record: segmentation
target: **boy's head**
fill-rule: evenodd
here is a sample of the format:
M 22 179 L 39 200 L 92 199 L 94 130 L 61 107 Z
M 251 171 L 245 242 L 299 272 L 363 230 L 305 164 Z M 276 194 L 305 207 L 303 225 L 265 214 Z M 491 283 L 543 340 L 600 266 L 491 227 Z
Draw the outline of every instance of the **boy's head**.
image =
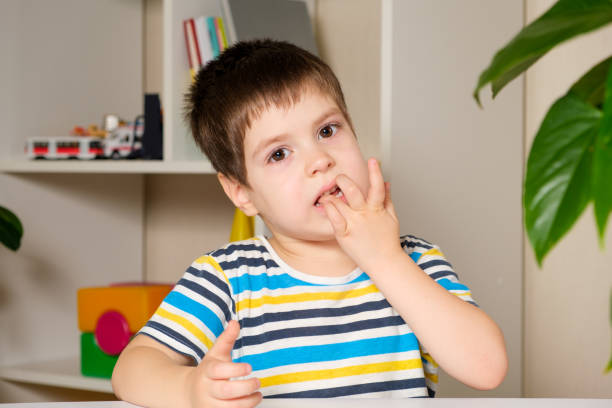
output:
M 316 56 L 290 43 L 271 40 L 255 40 L 244 42 L 239 42 L 225 50 L 219 57 L 206 65 L 199 73 L 186 98 L 186 118 L 190 124 L 195 141 L 211 162 L 216 171 L 244 185 L 249 187 L 248 177 L 244 155 L 244 137 L 253 122 L 266 110 L 273 107 L 286 109 L 293 105 L 306 90 L 315 90 L 331 98 L 345 117 L 352 129 L 350 119 L 339 82 L 330 68 Z

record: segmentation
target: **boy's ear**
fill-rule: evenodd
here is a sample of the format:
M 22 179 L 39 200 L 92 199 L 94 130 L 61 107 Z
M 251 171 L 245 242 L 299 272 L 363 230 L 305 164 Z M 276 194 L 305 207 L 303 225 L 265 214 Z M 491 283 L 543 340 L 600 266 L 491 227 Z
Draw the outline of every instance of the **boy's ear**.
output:
M 248 216 L 253 216 L 258 214 L 258 211 L 251 201 L 248 189 L 242 184 L 236 180 L 221 173 L 217 173 L 217 177 L 223 188 L 225 193 L 235 206 L 239 208 Z

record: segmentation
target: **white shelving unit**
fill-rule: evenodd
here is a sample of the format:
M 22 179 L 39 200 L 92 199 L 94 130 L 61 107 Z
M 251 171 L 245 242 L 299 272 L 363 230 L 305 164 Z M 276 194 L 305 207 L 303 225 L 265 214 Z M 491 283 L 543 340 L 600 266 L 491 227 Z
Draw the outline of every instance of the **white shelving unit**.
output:
M 113 260 L 104 259 L 103 266 L 88 263 L 97 254 L 79 255 L 87 266 L 83 270 L 66 262 L 39 264 L 60 269 L 50 271 L 48 279 L 69 279 L 54 296 L 67 298 L 86 282 L 120 277 L 126 280 L 142 279 L 146 250 L 143 236 L 145 228 L 144 175 L 188 174 L 214 174 L 214 170 L 193 142 L 182 119 L 183 96 L 190 82 L 182 25 L 183 19 L 203 15 L 223 16 L 232 42 L 236 37 L 231 12 L 232 0 L 162 0 L 163 75 L 160 92 L 163 112 L 163 160 L 26 160 L 22 151 L 26 138 L 43 134 L 48 124 L 54 129 L 49 136 L 67 131 L 65 120 L 85 121 L 103 113 L 128 111 L 127 115 L 138 114 L 142 92 L 142 47 L 142 6 L 147 0 L 124 2 L 53 0 L 53 4 L 24 5 L 17 0 L 0 6 L 0 16 L 5 6 L 17 21 L 6 30 L 22 34 L 18 22 L 21 15 L 37 14 L 44 30 L 52 30 L 47 48 L 61 46 L 70 49 L 65 55 L 78 55 L 95 44 L 95 55 L 111 55 L 118 47 L 123 54 L 119 62 L 128 66 L 126 72 L 117 70 L 110 74 L 114 67 L 98 57 L 97 63 L 79 70 L 82 89 L 69 89 L 56 100 L 48 95 L 62 94 L 46 81 L 40 88 L 18 89 L 32 81 L 15 82 L 6 78 L 1 84 L 9 97 L 0 100 L 0 118 L 4 119 L 4 135 L 0 140 L 0 189 L 16 198 L 11 205 L 22 208 L 37 200 L 45 203 L 37 209 L 48 218 L 79 217 L 90 221 L 88 233 L 63 245 L 76 248 L 65 253 L 85 252 L 95 245 L 114 251 L 109 258 L 130 257 L 122 266 L 129 273 L 121 274 Z M 22 306 L 16 308 L 26 313 L 24 335 L 34 338 L 18 351 L 13 361 L 32 359 L 24 364 L 8 364 L 0 359 L 0 379 L 18 382 L 108 393 L 112 392 L 109 380 L 81 376 L 79 356 L 48 361 L 42 355 L 66 355 L 68 346 L 62 336 L 73 336 L 68 328 L 76 326 L 74 305 L 59 301 L 54 305 L 61 315 L 59 329 L 47 340 L 38 337 L 35 319 L 54 319 L 58 311 L 47 307 L 41 298 L 42 317 L 35 317 Z M 41 260 L 56 256 L 63 258 L 63 253 L 39 250 L 45 247 L 61 247 L 60 241 L 75 233 L 73 227 L 68 233 L 58 221 L 49 228 L 28 228 L 29 237 L 40 232 L 44 237 L 40 239 L 53 245 L 38 244 L 33 250 Z M 37 79 L 32 56 L 21 57 L 18 40 L 10 38 L 0 45 L 3 52 L 20 54 L 10 64 L 7 76 L 21 74 Z M 102 33 L 79 41 L 62 17 L 82 21 L 101 12 L 108 14 L 92 22 L 91 31 Z M 49 57 L 49 69 L 58 69 L 58 82 L 69 83 L 75 76 L 69 61 Z M 38 90 L 46 102 L 37 107 L 20 95 Z M 129 41 L 122 45 L 122 28 L 116 28 L 127 20 L 131 23 L 125 28 Z M 119 81 L 125 93 L 114 96 L 106 88 L 116 86 Z M 77 97 L 85 91 L 100 96 L 81 101 Z M 77 340 L 70 338 L 70 353 L 75 349 Z M 109 34 L 106 21 L 113 21 L 113 29 Z M 75 16 L 66 17 L 66 10 L 73 10 Z M 36 47 L 38 38 L 27 38 Z M 44 13 L 56 18 L 52 24 Z M 28 255 L 24 254 L 25 259 L 17 262 L 29 263 Z M 9 205 L 3 195 L 0 205 Z M 117 234 L 108 231 L 124 228 Z M 10 20 L 0 17 L 0 24 Z M 34 348 L 34 353 L 27 352 L 28 347 Z M 124 238 L 128 244 L 117 243 Z M 39 294 L 45 293 L 41 286 Z
M 112 389 L 110 380 L 83 376 L 80 372 L 80 362 L 78 357 L 73 357 L 25 364 L 0 367 L 0 378 L 13 381 L 18 381 L 28 383 L 98 392 L 112 393 Z
M 37 160 L 33 161 L 25 160 L 5 160 L 0 162 L 0 172 L 15 173 L 66 173 L 71 174 L 78 173 L 143 174 L 211 174 L 216 173 L 209 161 L 204 160 L 198 161 L 175 161 L 131 160 L 93 160 L 89 161 L 81 160 Z

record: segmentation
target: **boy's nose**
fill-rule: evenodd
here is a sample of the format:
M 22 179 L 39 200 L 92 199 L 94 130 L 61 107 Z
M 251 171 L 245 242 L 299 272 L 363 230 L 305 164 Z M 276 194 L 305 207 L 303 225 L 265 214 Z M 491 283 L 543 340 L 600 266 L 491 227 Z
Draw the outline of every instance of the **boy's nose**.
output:
M 314 175 L 320 172 L 324 172 L 326 171 L 335 165 L 335 162 L 331 155 L 324 151 L 318 150 L 312 153 L 309 163 L 306 169 L 308 175 Z

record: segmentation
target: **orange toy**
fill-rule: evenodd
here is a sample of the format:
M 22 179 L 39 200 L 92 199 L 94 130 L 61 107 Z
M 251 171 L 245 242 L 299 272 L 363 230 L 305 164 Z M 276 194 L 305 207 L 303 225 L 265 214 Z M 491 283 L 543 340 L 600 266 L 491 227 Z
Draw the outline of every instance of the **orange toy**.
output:
M 81 331 L 81 371 L 83 375 L 97 377 L 110 378 L 115 364 L 121 351 L 126 347 L 132 337 L 150 318 L 173 286 L 166 284 L 125 283 L 102 287 L 92 287 L 79 289 L 77 294 L 78 314 L 78 324 Z

